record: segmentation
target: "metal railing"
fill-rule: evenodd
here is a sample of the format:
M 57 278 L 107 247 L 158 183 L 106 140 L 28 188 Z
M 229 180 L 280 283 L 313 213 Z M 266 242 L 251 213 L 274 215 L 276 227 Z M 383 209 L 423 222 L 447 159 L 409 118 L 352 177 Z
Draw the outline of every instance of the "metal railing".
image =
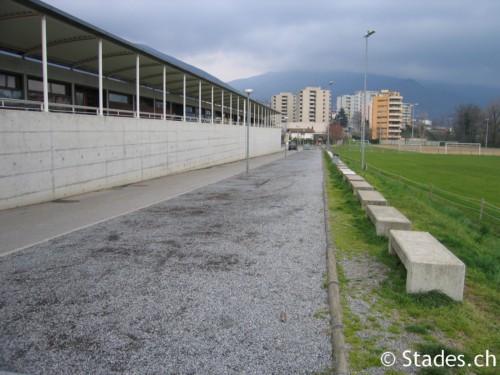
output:
M 230 122 L 227 118 L 223 120 L 219 116 L 213 119 L 205 117 L 200 118 L 198 115 L 190 114 L 185 117 L 181 115 L 166 114 L 164 117 L 162 113 L 148 112 L 139 112 L 139 118 L 144 119 L 169 120 L 174 121 L 182 121 L 195 123 L 200 122 L 205 124 L 209 123 L 230 125 L 246 125 L 242 120 Z M 6 109 L 44 112 L 44 103 L 38 101 L 4 98 L 0 98 L 0 109 Z M 95 107 L 61 103 L 49 103 L 49 111 L 57 113 L 67 113 L 78 114 L 99 115 L 99 108 Z M 105 116 L 116 117 L 137 117 L 137 112 L 132 110 L 105 108 L 103 110 Z M 263 125 L 252 124 L 251 126 L 267 127 Z

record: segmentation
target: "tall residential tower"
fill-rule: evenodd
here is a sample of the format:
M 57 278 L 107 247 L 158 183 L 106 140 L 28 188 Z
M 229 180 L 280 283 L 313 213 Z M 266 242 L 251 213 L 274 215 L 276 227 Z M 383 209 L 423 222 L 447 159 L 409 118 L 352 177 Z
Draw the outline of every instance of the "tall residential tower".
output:
M 371 127 L 372 139 L 389 140 L 397 140 L 401 138 L 401 134 L 403 123 L 403 98 L 399 92 L 391 92 L 388 90 L 381 90 L 376 96 L 372 97 L 370 129 Z

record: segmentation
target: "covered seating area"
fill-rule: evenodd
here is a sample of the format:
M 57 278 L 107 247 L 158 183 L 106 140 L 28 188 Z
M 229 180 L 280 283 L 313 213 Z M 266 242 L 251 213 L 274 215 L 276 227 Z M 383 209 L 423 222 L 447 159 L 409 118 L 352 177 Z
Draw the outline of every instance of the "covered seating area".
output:
M 87 23 L 73 16 L 37 0 L 3 0 L 0 12 L 0 108 L 81 113 L 103 116 L 122 116 L 168 120 L 233 124 L 244 124 L 248 111 L 251 126 L 264 127 L 277 127 L 278 113 L 271 108 L 250 98 L 206 72 L 147 46 L 132 43 Z M 251 105 L 247 111 L 247 101 Z

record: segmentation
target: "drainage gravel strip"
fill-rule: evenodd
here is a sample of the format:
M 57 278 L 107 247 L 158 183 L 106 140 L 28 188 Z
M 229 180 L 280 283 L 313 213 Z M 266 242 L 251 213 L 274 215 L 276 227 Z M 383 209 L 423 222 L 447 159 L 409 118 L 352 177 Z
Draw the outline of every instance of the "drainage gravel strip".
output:
M 321 371 L 332 366 L 329 319 L 318 312 L 328 311 L 326 291 L 321 286 L 326 273 L 322 154 L 319 150 L 288 153 L 286 158 L 178 197 L 54 239 L 0 259 L 0 371 L 45 374 L 159 373 L 198 374 L 303 374 Z

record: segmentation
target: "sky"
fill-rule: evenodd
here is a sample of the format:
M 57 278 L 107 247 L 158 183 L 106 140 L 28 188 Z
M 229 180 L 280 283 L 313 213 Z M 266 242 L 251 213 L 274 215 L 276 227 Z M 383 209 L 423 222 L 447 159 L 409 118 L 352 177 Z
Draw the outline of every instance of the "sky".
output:
M 304 1 L 274 0 L 45 0 L 46 3 L 126 40 L 147 45 L 197 67 L 226 82 L 258 75 L 273 71 L 342 71 L 363 73 L 365 69 L 365 33 L 370 28 L 377 32 L 368 38 L 368 72 L 396 77 L 480 85 L 500 88 L 500 0 L 310 0 Z

